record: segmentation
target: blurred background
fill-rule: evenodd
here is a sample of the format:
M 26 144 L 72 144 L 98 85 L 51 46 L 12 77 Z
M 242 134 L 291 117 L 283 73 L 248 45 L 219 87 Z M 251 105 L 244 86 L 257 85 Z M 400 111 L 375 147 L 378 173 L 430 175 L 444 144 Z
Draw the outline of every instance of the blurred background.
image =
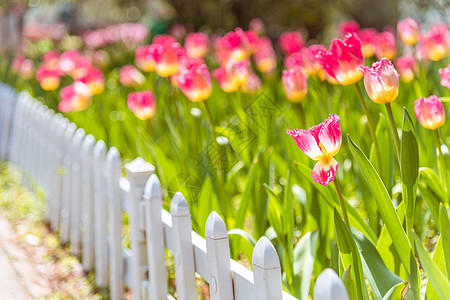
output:
M 373 27 L 379 30 L 389 30 L 389 26 L 394 28 L 398 20 L 409 16 L 422 21 L 425 28 L 429 22 L 444 22 L 448 25 L 450 21 L 450 4 L 448 0 L 376 0 L 299 0 L 295 1 L 285 0 L 220 0 L 105 0 L 55 1 L 49 0 L 2 0 L 0 7 L 0 45 L 3 52 L 20 44 L 20 31 L 27 38 L 38 40 L 48 38 L 55 40 L 63 39 L 68 34 L 79 34 L 86 30 L 102 28 L 112 24 L 126 22 L 142 22 L 150 26 L 152 35 L 170 31 L 174 34 L 184 35 L 186 31 L 201 31 L 221 34 L 238 26 L 246 29 L 253 18 L 258 18 L 263 21 L 267 35 L 275 40 L 280 33 L 290 30 L 299 30 L 306 39 L 317 40 L 326 43 L 336 35 L 336 24 L 344 20 L 355 20 L 363 27 Z

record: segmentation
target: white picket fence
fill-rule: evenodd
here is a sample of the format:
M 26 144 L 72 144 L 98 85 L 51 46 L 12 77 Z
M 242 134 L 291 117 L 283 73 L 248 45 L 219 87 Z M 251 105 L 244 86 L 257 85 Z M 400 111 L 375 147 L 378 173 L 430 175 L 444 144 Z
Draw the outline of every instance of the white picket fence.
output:
M 103 141 L 96 141 L 92 135 L 86 135 L 85 131 L 31 97 L 27 92 L 16 93 L 11 87 L 0 83 L 0 159 L 9 161 L 21 169 L 26 178 L 31 178 L 44 189 L 46 201 L 46 216 L 53 231 L 59 231 L 61 242 L 70 244 L 73 255 L 80 257 L 85 271 L 95 270 L 95 279 L 98 286 L 103 287 L 109 286 L 111 299 L 123 299 L 125 286 L 131 287 L 133 299 L 175 299 L 168 293 L 165 248 L 173 252 L 177 299 L 197 299 L 196 274 L 204 279 L 209 285 L 211 300 L 232 300 L 297 299 L 282 290 L 281 267 L 274 245 L 264 236 L 256 244 L 252 257 L 253 272 L 230 258 L 228 234 L 224 223 L 216 212 L 211 213 L 205 225 L 205 239 L 192 230 L 189 207 L 182 193 L 176 193 L 171 201 L 169 213 L 162 208 L 162 195 L 161 186 L 153 166 L 140 157 L 125 165 L 127 178 L 121 176 L 122 164 L 119 152 L 113 147 L 108 150 Z M 129 214 L 130 249 L 122 246 L 122 212 Z

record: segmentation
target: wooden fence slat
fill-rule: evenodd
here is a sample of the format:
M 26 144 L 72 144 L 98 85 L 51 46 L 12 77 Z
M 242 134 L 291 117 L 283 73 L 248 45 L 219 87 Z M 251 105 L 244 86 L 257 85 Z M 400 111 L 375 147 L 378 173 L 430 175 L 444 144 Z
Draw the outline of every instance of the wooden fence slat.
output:
M 162 194 L 161 185 L 157 176 L 155 175 L 151 175 L 146 184 L 144 193 L 145 205 L 145 224 L 147 243 L 148 263 L 150 282 L 150 299 L 160 300 L 167 299 L 167 274 L 165 264 L 165 254 L 164 239 L 163 224 L 161 220 L 162 200 Z
M 96 141 L 93 136 L 89 134 L 85 138 L 83 142 L 81 154 L 83 159 L 82 160 L 82 214 L 81 218 L 82 222 L 82 263 L 84 271 L 88 272 L 94 267 L 94 240 L 95 236 L 94 221 L 95 217 L 94 210 L 94 169 L 93 165 L 94 157 L 94 149 Z
M 193 300 L 197 299 L 197 294 L 195 280 L 195 272 L 192 239 L 192 227 L 190 211 L 185 197 L 179 192 L 177 192 L 172 199 L 170 207 L 170 212 L 172 216 L 172 226 L 174 250 L 174 259 L 177 293 L 178 299 L 183 300 Z
M 108 284 L 108 263 L 107 230 L 107 213 L 106 190 L 105 165 L 106 155 L 106 144 L 101 140 L 96 143 L 94 150 L 94 197 L 95 219 L 95 276 L 97 285 L 101 287 L 106 287 Z
M 107 200 L 108 202 L 109 235 L 110 271 L 110 298 L 113 300 L 117 300 L 122 299 L 124 290 L 123 271 L 122 242 L 122 218 L 120 184 L 121 172 L 121 158 L 118 150 L 113 146 L 108 152 L 106 159 Z
M 142 282 L 146 276 L 147 270 L 147 260 L 144 234 L 140 227 L 143 212 L 142 210 L 143 196 L 144 188 L 148 178 L 153 174 L 155 170 L 153 166 L 140 157 L 125 165 L 125 167 L 128 176 L 130 187 L 128 198 L 129 212 L 130 240 L 132 254 L 131 257 L 131 267 L 129 271 L 131 274 L 131 287 L 134 299 L 141 299 L 143 292 Z
M 48 122 L 48 129 L 47 136 L 48 144 L 47 149 L 46 160 L 48 165 L 48 169 L 46 173 L 46 196 L 45 219 L 51 224 L 51 211 L 53 200 L 55 197 L 55 185 L 57 181 L 57 160 L 56 156 L 57 148 L 57 137 L 58 133 L 59 123 L 62 118 L 61 114 L 54 114 Z
M 70 231 L 70 235 L 71 251 L 74 256 L 80 257 L 81 253 L 81 211 L 82 199 L 81 195 L 82 185 L 81 162 L 81 151 L 82 143 L 85 137 L 85 131 L 80 128 L 75 133 L 72 142 L 72 177 L 71 175 L 72 182 L 71 205 Z
M 71 179 L 72 175 L 72 157 L 71 153 L 72 139 L 74 134 L 76 130 L 76 126 L 74 123 L 70 123 L 66 128 L 64 135 L 64 143 L 63 148 L 64 154 L 63 163 L 64 161 L 63 180 L 63 187 L 61 202 L 60 216 L 60 220 L 61 240 L 64 244 L 69 242 L 70 224 L 70 206 L 72 194 L 72 183 Z
M 207 250 L 207 258 L 209 277 L 210 296 L 211 300 L 230 300 L 234 299 L 231 273 L 230 268 L 230 254 L 227 230 L 224 223 L 218 214 L 214 211 L 209 216 L 206 222 L 205 230 L 205 234 Z
M 254 248 L 252 261 L 255 289 L 255 299 L 262 300 L 275 300 L 282 299 L 282 283 L 280 262 L 275 248 L 267 237 L 263 236 L 258 241 Z

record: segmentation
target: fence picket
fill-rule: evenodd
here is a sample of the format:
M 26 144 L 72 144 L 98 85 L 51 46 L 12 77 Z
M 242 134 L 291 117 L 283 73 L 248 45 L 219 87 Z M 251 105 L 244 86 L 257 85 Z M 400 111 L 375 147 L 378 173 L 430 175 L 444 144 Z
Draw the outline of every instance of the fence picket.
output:
M 48 169 L 46 173 L 46 185 L 45 189 L 46 189 L 45 218 L 47 222 L 51 222 L 51 211 L 53 199 L 55 198 L 55 194 L 57 178 L 57 173 L 58 169 L 57 162 L 57 139 L 59 123 L 62 118 L 61 114 L 54 114 L 48 121 L 48 129 L 47 138 L 48 144 L 46 154 L 46 161 Z M 44 171 L 45 169 L 45 163 L 44 165 Z
M 275 248 L 267 237 L 263 236 L 258 241 L 254 248 L 252 261 L 255 289 L 255 299 L 262 300 L 273 300 L 282 299 L 282 288 L 281 269 L 279 259 Z
M 108 213 L 110 237 L 109 243 L 110 262 L 110 299 L 115 300 L 122 299 L 123 295 L 123 268 L 122 245 L 122 218 L 120 185 L 121 169 L 121 158 L 118 150 L 113 146 L 108 152 L 106 159 L 106 181 L 108 205 Z
M 232 280 L 230 268 L 230 254 L 227 230 L 223 221 L 216 212 L 212 212 L 209 216 L 206 222 L 205 231 L 206 244 L 207 248 L 208 277 L 210 289 L 210 300 L 230 300 L 234 299 L 233 294 Z
M 83 142 L 81 155 L 83 156 L 82 163 L 82 214 L 81 218 L 82 222 L 82 263 L 84 271 L 88 272 L 93 268 L 94 262 L 94 236 L 95 232 L 94 227 L 94 182 L 93 184 L 94 176 L 94 168 L 93 168 L 95 140 L 93 136 L 89 134 L 85 138 Z
M 143 294 L 143 288 L 142 281 L 145 279 L 147 271 L 147 259 L 145 245 L 145 239 L 144 234 L 140 227 L 143 211 L 142 213 L 143 192 L 147 180 L 155 171 L 154 167 L 143 159 L 139 157 L 124 166 L 125 168 L 129 179 L 130 187 L 128 198 L 129 212 L 130 237 L 131 249 L 132 253 L 131 258 L 131 287 L 134 299 L 141 299 Z
M 177 192 L 172 199 L 170 207 L 170 212 L 172 216 L 172 226 L 174 250 L 175 270 L 175 274 L 178 300 L 193 300 L 197 299 L 197 294 L 195 282 L 195 272 L 192 239 L 192 227 L 190 211 L 186 200 L 180 192 Z
M 101 140 L 96 143 L 94 150 L 94 197 L 95 219 L 95 276 L 97 285 L 101 287 L 106 287 L 108 284 L 108 278 L 107 273 L 108 269 L 107 227 L 107 212 L 106 191 L 105 187 L 106 183 L 105 174 L 106 144 Z
M 167 299 L 167 274 L 165 264 L 165 254 L 164 239 L 163 224 L 161 220 L 162 201 L 162 194 L 161 185 L 157 176 L 153 174 L 148 180 L 144 190 L 145 208 L 145 218 L 148 259 L 148 264 L 150 280 L 150 299 L 160 300 Z

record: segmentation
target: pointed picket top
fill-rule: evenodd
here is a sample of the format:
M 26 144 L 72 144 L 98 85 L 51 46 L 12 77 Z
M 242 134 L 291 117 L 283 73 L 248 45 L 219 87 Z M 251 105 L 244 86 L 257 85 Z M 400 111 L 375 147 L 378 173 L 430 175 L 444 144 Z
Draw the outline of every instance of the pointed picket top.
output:
M 254 266 L 256 266 L 266 270 L 271 269 L 280 268 L 280 264 L 279 260 L 278 255 L 274 246 L 266 236 L 264 236 L 259 239 L 254 248 L 252 261 Z
M 185 198 L 181 192 L 177 192 L 173 197 L 171 201 L 170 207 L 170 211 L 171 215 L 177 217 L 186 216 L 190 216 L 190 213 L 188 204 Z
M 85 158 L 92 157 L 93 155 L 94 150 L 96 142 L 94 137 L 90 134 L 88 134 L 85 138 L 82 145 L 82 157 Z
M 100 159 L 104 159 L 104 158 L 106 155 L 106 145 L 102 140 L 98 140 L 94 148 L 94 157 L 96 160 Z
M 83 138 L 84 140 L 85 135 L 85 131 L 81 128 L 78 128 L 74 134 L 72 142 L 73 147 L 75 147 L 79 148 L 81 145 Z M 78 150 L 80 149 L 75 149 Z
M 162 197 L 161 183 L 160 182 L 158 177 L 154 174 L 152 174 L 148 179 L 145 185 L 144 192 L 144 197 L 147 199 L 151 199 L 151 197 Z
M 218 216 L 217 212 L 213 211 L 209 216 L 206 222 L 205 231 L 205 237 L 207 237 L 213 239 L 221 239 L 228 238 L 228 235 L 226 227 L 223 221 L 219 215 Z
M 348 300 L 349 298 L 345 287 L 342 281 L 333 269 L 327 268 L 319 275 L 316 281 L 314 289 L 314 300 Z
M 77 127 L 76 126 L 74 123 L 69 123 L 66 128 L 65 131 L 64 136 L 66 140 L 71 141 L 75 132 Z
M 54 111 L 50 109 L 47 109 L 47 111 L 45 113 L 44 119 L 45 117 L 45 122 L 48 124 L 50 124 L 53 119 L 53 118 L 55 115 Z
M 121 167 L 121 158 L 118 150 L 114 147 L 112 147 L 108 152 L 106 158 L 106 166 L 107 172 L 112 171 L 120 171 Z

